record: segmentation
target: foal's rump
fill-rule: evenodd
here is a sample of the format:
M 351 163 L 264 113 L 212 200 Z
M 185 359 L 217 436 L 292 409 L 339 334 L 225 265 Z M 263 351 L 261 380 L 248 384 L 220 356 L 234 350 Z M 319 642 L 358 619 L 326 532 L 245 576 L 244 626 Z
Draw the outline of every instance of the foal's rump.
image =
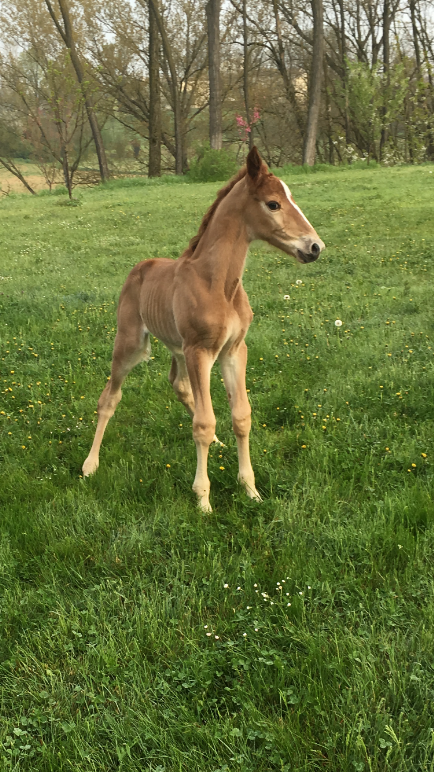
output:
M 182 346 L 182 341 L 176 326 L 173 313 L 174 276 L 176 261 L 165 258 L 158 258 L 143 261 L 137 264 L 131 271 L 121 291 L 118 308 L 118 325 L 134 324 L 133 315 L 140 319 L 140 324 L 169 347 Z

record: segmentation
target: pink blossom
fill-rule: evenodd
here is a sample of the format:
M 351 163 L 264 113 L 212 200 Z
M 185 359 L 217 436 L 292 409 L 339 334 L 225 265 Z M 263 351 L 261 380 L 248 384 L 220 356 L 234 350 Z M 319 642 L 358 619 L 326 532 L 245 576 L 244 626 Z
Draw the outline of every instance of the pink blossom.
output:
M 247 141 L 248 134 L 251 133 L 251 127 L 255 124 L 260 120 L 260 115 L 259 108 L 255 107 L 252 119 L 250 123 L 246 120 L 240 115 L 236 115 L 235 117 L 238 128 L 239 134 L 243 141 Z

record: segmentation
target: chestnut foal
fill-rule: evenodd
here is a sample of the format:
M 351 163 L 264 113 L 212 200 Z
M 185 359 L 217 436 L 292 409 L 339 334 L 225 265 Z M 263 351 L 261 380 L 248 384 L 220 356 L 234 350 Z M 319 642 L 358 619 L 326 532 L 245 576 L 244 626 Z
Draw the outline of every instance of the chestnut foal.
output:
M 239 480 L 250 498 L 260 501 L 250 460 L 249 445 L 251 414 L 245 383 L 247 352 L 245 337 L 253 316 L 242 282 L 243 270 L 250 242 L 261 238 L 304 264 L 316 260 L 325 245 L 294 201 L 286 184 L 268 171 L 254 146 L 248 155 L 246 166 L 223 188 L 202 220 L 198 233 L 178 260 L 160 258 L 142 261 L 132 269 L 122 289 L 118 307 L 118 323 L 110 378 L 98 401 L 98 423 L 92 447 L 83 467 L 84 477 L 94 473 L 99 466 L 99 450 L 106 426 L 121 398 L 121 386 L 127 374 L 136 364 L 150 357 L 150 333 L 159 338 L 173 354 L 169 379 L 179 400 L 183 403 L 192 418 L 194 439 L 197 451 L 197 466 L 193 489 L 197 495 L 200 508 L 205 512 L 212 512 L 209 500 L 210 486 L 207 470 L 208 449 L 215 436 L 216 422 L 210 395 L 210 371 L 218 358 L 231 409 L 233 429 L 237 440 L 239 463 Z

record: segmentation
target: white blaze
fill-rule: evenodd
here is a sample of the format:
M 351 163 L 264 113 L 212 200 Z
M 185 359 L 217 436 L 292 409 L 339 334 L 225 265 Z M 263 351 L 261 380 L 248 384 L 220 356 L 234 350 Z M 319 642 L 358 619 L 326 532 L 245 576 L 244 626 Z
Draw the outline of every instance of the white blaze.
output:
M 298 206 L 294 201 L 290 190 L 286 184 L 286 183 L 281 180 L 279 180 L 281 183 L 287 198 L 293 207 L 297 210 L 304 220 L 309 226 L 311 229 L 312 227 L 311 225 L 301 210 Z

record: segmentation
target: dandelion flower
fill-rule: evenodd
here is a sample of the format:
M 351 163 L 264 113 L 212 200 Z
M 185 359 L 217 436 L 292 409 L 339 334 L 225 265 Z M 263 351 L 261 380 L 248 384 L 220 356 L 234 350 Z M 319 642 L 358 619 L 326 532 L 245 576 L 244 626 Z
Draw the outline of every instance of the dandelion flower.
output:
M 340 327 L 342 326 L 342 321 L 338 319 L 335 322 L 335 326 L 339 328 Z
M 423 458 L 427 458 L 427 454 L 425 453 L 421 453 L 421 455 Z

